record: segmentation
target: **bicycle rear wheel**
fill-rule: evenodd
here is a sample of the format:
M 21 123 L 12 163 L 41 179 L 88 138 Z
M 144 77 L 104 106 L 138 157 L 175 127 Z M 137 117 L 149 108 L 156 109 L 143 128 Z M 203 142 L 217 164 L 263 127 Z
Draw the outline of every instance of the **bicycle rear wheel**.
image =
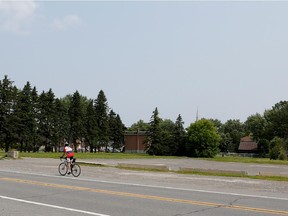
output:
M 77 163 L 73 163 L 75 164 L 72 164 L 72 166 L 71 170 L 72 174 L 74 177 L 78 177 L 81 173 L 81 168 Z
M 65 176 L 68 170 L 67 169 L 66 163 L 64 162 L 63 162 L 59 164 L 58 170 L 60 175 Z

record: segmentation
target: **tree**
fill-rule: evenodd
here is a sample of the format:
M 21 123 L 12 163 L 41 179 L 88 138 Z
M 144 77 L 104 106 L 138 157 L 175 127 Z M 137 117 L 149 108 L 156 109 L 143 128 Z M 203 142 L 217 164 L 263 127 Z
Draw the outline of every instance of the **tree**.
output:
M 115 150 L 115 149 L 119 149 L 121 148 L 123 144 L 123 140 L 124 126 L 119 115 L 115 115 L 117 114 L 112 110 L 110 110 L 109 117 L 109 133 L 110 141 L 113 143 L 111 144 L 113 149 L 112 152 L 116 151 Z
M 266 139 L 259 139 L 258 141 L 258 145 L 257 149 L 260 157 L 266 157 L 266 156 L 269 152 L 269 141 Z
M 189 156 L 200 157 L 214 157 L 218 152 L 218 148 L 220 140 L 220 135 L 217 133 L 215 125 L 209 120 L 205 119 L 202 119 L 192 124 L 187 128 L 188 132 L 187 151 L 189 155 Z
M 85 131 L 84 126 L 84 122 L 83 120 L 85 115 L 84 114 L 84 105 L 82 101 L 81 100 L 81 96 L 77 90 L 73 95 L 72 98 L 68 112 L 68 113 L 70 120 L 70 136 L 74 145 L 74 149 L 76 153 L 77 151 L 77 142 L 81 141 L 84 133 Z
M 173 134 L 175 129 L 175 124 L 172 120 L 168 119 L 165 119 L 160 122 L 160 128 L 162 152 L 160 153 L 163 155 L 175 155 L 175 154 L 177 150 L 177 146 L 175 146 L 175 142 Z
M 29 152 L 33 150 L 33 137 L 37 126 L 36 124 L 36 120 L 34 115 L 32 99 L 32 90 L 31 86 L 29 82 L 27 82 L 22 91 L 19 91 L 17 102 L 15 106 L 14 114 L 15 116 L 16 131 L 17 135 L 17 139 L 20 144 L 20 151 L 29 151 Z
M 149 125 L 148 135 L 148 139 L 146 145 L 146 149 L 148 154 L 153 155 L 163 155 L 163 151 L 166 151 L 163 149 L 162 142 L 162 136 L 160 126 L 160 124 L 162 120 L 159 116 L 158 108 L 156 107 L 151 118 Z
M 109 131 L 108 112 L 109 109 L 106 97 L 102 89 L 100 91 L 96 100 L 95 99 L 95 103 L 96 119 L 97 126 L 99 130 L 98 143 L 98 148 L 103 147 L 105 147 L 106 152 L 109 140 Z
M 143 120 L 139 120 L 139 121 L 133 124 L 132 124 L 130 128 L 128 128 L 128 131 L 139 131 L 137 130 L 142 131 L 148 131 L 149 127 L 149 123 L 144 122 Z
M 283 139 L 279 137 L 275 137 L 274 139 L 270 141 L 270 149 L 269 153 L 271 161 L 272 160 L 287 160 L 287 155 L 286 153 L 287 149 L 285 149 L 285 143 Z
M 174 148 L 171 149 L 171 151 L 172 155 L 183 156 L 186 154 L 186 134 L 184 127 L 184 123 L 180 114 L 179 114 L 176 120 L 173 134 L 174 142 Z
M 222 125 L 223 126 L 222 122 L 218 119 L 209 119 L 215 126 L 218 132 L 222 131 L 221 130 Z
M 10 79 L 9 80 L 7 75 L 5 75 L 3 80 L 1 81 L 0 82 L 0 143 L 1 147 L 5 149 L 5 152 L 9 152 L 8 151 L 12 144 L 13 143 L 15 134 L 13 134 L 13 131 L 15 131 L 15 127 L 14 123 L 12 119 L 13 115 L 13 106 L 14 106 L 16 102 L 16 98 L 18 90 L 14 85 L 13 87 L 13 83 Z
M 58 144 L 57 147 L 59 150 L 61 146 L 60 145 L 63 141 L 69 137 L 69 133 L 70 125 L 68 113 L 68 109 L 65 105 L 60 99 L 56 98 L 55 101 L 55 112 L 57 113 L 57 117 L 54 119 L 55 135 L 53 139 L 53 142 L 57 144 Z
M 229 148 L 228 147 L 229 151 L 236 152 L 240 143 L 240 139 L 245 135 L 245 131 L 244 126 L 240 121 L 241 120 L 234 120 L 230 119 L 224 124 L 222 126 L 219 131 L 220 133 L 224 133 L 225 135 L 225 137 L 231 138 L 232 142 L 230 147 Z M 228 135 L 229 133 L 229 137 Z
M 265 131 L 266 137 L 269 141 L 270 140 L 277 136 L 278 137 L 286 139 L 288 138 L 288 101 L 279 101 L 281 102 L 275 104 L 272 108 L 271 110 L 266 110 L 264 113 L 264 117 L 267 122 L 266 130 Z
M 44 91 L 40 94 L 39 101 L 39 130 L 40 140 L 45 146 L 45 150 L 46 152 L 53 151 L 53 147 L 56 147 L 56 143 L 53 143 L 53 138 L 55 135 L 55 126 L 53 123 L 55 122 L 55 118 L 57 118 L 55 106 L 55 96 L 51 88 L 49 91 L 45 93 Z
M 231 137 L 229 133 L 223 133 L 221 132 L 219 133 L 221 138 L 219 148 L 222 153 L 227 153 L 231 151 L 235 151 L 235 145 L 233 145 L 233 142 Z
M 90 152 L 96 152 L 96 148 L 99 130 L 97 123 L 96 114 L 96 112 L 94 108 L 93 100 L 90 100 L 87 106 L 85 120 L 85 135 L 86 139 L 85 140 L 89 146 L 90 150 Z
M 39 98 L 38 93 L 36 88 L 35 86 L 32 90 L 31 95 L 31 100 L 33 112 L 33 117 L 35 121 L 35 126 L 33 130 L 30 132 L 32 132 L 31 136 L 34 138 L 32 138 L 33 150 L 34 152 L 39 151 L 39 140 L 40 140 L 38 132 L 39 114 Z
M 264 136 L 265 128 L 267 123 L 264 117 L 262 116 L 258 113 L 254 114 L 256 115 L 252 115 L 248 117 L 244 124 L 245 128 L 247 134 L 251 134 L 254 140 L 257 141 L 263 138 L 264 138 L 265 134 Z

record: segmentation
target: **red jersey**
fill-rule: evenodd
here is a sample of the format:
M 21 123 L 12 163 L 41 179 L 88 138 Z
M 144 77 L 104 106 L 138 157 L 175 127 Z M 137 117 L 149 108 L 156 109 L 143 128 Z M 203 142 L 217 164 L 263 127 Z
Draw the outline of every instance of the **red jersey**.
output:
M 73 149 L 71 147 L 67 146 L 64 148 L 64 152 L 67 154 L 67 158 L 75 157 L 74 156 Z

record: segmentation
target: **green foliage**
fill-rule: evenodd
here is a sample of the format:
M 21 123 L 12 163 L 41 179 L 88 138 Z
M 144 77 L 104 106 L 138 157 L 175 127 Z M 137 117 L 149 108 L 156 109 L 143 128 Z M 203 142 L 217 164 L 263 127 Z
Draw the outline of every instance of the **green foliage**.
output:
M 74 144 L 75 151 L 77 151 L 76 149 L 76 145 L 77 141 L 82 140 L 82 138 L 85 132 L 84 125 L 84 120 L 85 112 L 84 114 L 85 106 L 86 105 L 82 99 L 81 101 L 81 96 L 79 92 L 77 91 L 73 94 L 72 99 L 72 100 L 69 107 L 68 112 L 69 117 L 70 121 L 70 137 L 72 140 L 72 141 Z
M 124 138 L 123 136 L 124 132 L 124 124 L 123 124 L 119 115 L 116 115 L 112 109 L 109 114 L 109 136 L 110 140 L 112 143 L 113 152 L 116 150 L 114 149 L 119 149 L 123 146 Z
M 64 139 L 71 141 L 75 144 L 76 140 L 80 140 L 87 148 L 86 141 L 89 146 L 91 151 L 95 150 L 99 144 L 106 146 L 111 139 L 115 147 L 123 144 L 123 136 L 124 126 L 119 115 L 113 116 L 113 124 L 111 124 L 111 130 L 115 133 L 109 137 L 108 111 L 109 107 L 104 92 L 100 91 L 94 105 L 94 100 L 88 100 L 77 91 L 72 95 L 68 95 L 61 99 L 56 98 L 51 88 L 48 92 L 42 92 L 39 96 L 35 87 L 32 89 L 29 82 L 24 86 L 23 90 L 18 90 L 6 75 L 3 80 L 0 80 L 0 149 L 7 151 L 12 148 L 22 151 L 38 151 L 41 146 L 45 146 L 45 152 L 57 151 L 63 143 Z
M 283 139 L 278 137 L 275 137 L 270 143 L 270 150 L 269 155 L 271 160 L 287 160 L 287 155 L 285 147 L 285 144 Z
M 218 153 L 218 149 L 220 140 L 220 135 L 217 133 L 215 125 L 209 120 L 205 119 L 203 119 L 191 124 L 188 128 L 188 134 L 187 151 L 189 155 L 189 156 L 198 157 L 213 157 Z
M 22 91 L 19 91 L 17 99 L 17 103 L 15 105 L 14 113 L 15 119 L 14 124 L 15 122 L 15 129 L 16 129 L 15 133 L 17 134 L 16 141 L 18 143 L 20 143 L 20 151 L 33 151 L 33 136 L 30 136 L 35 133 L 37 125 L 36 124 L 36 119 L 34 113 L 32 101 L 32 90 L 31 86 L 29 82 L 27 82 Z
M 132 124 L 130 128 L 128 128 L 128 131 L 139 131 L 137 130 L 142 131 L 148 131 L 149 127 L 149 124 L 144 122 L 143 120 L 139 120 L 139 121 L 133 124 Z
M 258 142 L 258 152 L 260 157 L 266 157 L 266 156 L 269 152 L 269 141 L 266 139 L 260 139 Z
M 174 146 L 171 146 L 171 150 L 170 150 L 172 155 L 183 156 L 185 155 L 186 151 L 186 132 L 184 128 L 184 123 L 182 119 L 182 116 L 179 114 L 176 120 L 174 130 L 173 132 Z
M 243 123 L 240 122 L 240 120 L 233 120 L 231 119 L 226 122 L 226 123 L 222 125 L 219 131 L 221 133 L 225 134 L 225 136 L 221 136 L 226 139 L 224 143 L 228 143 L 228 150 L 232 152 L 236 152 L 240 143 L 240 139 L 245 135 L 245 131 Z
M 39 120 L 38 118 L 39 124 L 39 130 L 38 130 L 40 137 L 40 145 L 44 145 L 45 147 L 45 151 L 52 151 L 53 149 L 56 145 L 55 140 L 52 138 L 54 137 L 56 132 L 55 129 L 56 129 L 54 124 L 55 120 L 57 117 L 57 115 L 55 107 L 55 96 L 52 90 L 53 89 L 49 89 L 48 93 L 43 91 L 40 95 L 39 100 Z
M 90 100 L 88 104 L 86 109 L 86 113 L 84 122 L 85 126 L 85 132 L 86 142 L 84 143 L 87 143 L 90 149 L 90 152 L 96 151 L 98 134 L 99 133 L 99 129 L 97 123 L 96 116 L 96 112 L 94 108 L 93 100 Z M 85 146 L 86 148 L 88 147 L 86 146 Z
M 265 133 L 264 135 L 266 125 L 267 125 L 266 119 L 262 116 L 260 114 L 256 113 L 255 115 L 252 115 L 248 117 L 244 124 L 245 128 L 247 134 L 251 134 L 254 140 L 257 141 L 261 139 L 265 138 Z
M 265 132 L 266 137 L 270 140 L 274 138 L 276 136 L 283 138 L 288 138 L 288 101 L 279 101 L 281 102 L 275 104 L 272 108 L 271 110 L 266 110 L 264 114 L 264 117 L 267 122 L 267 124 Z
M 229 133 L 220 133 L 220 137 L 221 137 L 219 148 L 221 152 L 226 152 L 224 153 L 233 152 L 235 151 L 235 145 L 233 145 L 233 141 Z
M 149 124 L 148 136 L 147 145 L 147 153 L 151 155 L 164 155 L 168 156 L 177 155 L 181 155 L 181 156 L 185 155 L 185 132 L 181 115 L 179 115 L 175 123 L 168 119 L 163 120 L 159 117 L 159 113 L 157 107 L 154 111 Z
M 160 122 L 163 120 L 159 117 L 159 113 L 157 107 L 156 107 L 151 118 L 151 120 L 149 124 L 148 136 L 147 149 L 147 153 L 150 155 L 164 155 L 162 154 L 166 151 L 164 146 L 162 146 L 162 136 L 160 126 Z
M 0 141 L 1 147 L 5 149 L 6 153 L 9 150 L 10 146 L 14 143 L 16 134 L 15 132 L 16 130 L 16 126 L 14 122 L 14 115 L 13 117 L 14 107 L 16 102 L 18 90 L 13 86 L 13 82 L 9 79 L 7 75 L 5 75 L 3 80 L 0 83 Z
M 106 97 L 103 91 L 101 89 L 95 101 L 95 105 L 96 119 L 97 128 L 98 127 L 100 132 L 98 138 L 98 147 L 105 147 L 105 148 L 107 152 L 107 148 L 109 140 L 109 128 L 108 111 L 109 109 Z

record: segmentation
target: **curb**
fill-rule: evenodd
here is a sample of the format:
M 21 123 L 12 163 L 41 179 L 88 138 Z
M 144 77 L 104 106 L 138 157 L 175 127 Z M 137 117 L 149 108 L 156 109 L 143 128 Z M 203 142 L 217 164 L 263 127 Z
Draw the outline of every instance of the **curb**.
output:
M 262 176 L 271 177 L 275 176 L 275 173 L 269 172 L 259 172 L 258 176 Z M 278 172 L 277 177 L 288 177 L 288 173 L 279 173 Z
M 126 168 L 143 169 L 149 169 L 163 171 L 169 171 L 169 167 L 165 165 L 161 164 L 155 165 L 150 165 L 138 164 L 122 163 L 118 163 L 118 167 L 122 168 Z
M 182 168 L 180 167 L 179 171 L 188 172 L 201 172 L 210 173 L 217 174 L 215 173 L 227 174 L 244 175 L 244 176 L 246 175 L 247 177 L 248 173 L 246 171 L 242 171 L 228 170 L 211 169 L 206 169 L 190 168 Z
M 83 161 L 77 160 L 76 162 L 80 164 L 83 164 L 86 165 L 84 164 L 88 165 L 101 166 L 108 166 L 108 164 L 104 163 L 90 162 Z

